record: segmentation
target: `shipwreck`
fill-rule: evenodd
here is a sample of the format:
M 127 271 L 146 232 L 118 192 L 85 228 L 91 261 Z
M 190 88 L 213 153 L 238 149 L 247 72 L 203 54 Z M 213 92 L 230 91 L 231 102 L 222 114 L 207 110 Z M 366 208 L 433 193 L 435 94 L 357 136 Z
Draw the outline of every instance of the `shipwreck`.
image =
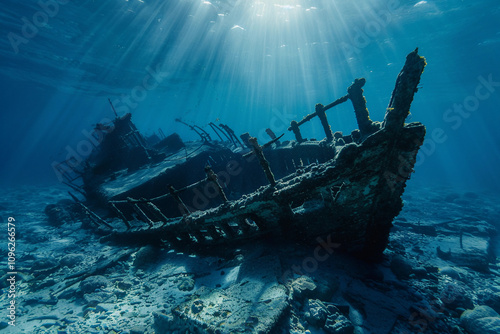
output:
M 97 124 L 94 136 L 102 139 L 85 162 L 78 165 L 71 161 L 64 161 L 57 166 L 67 185 L 86 197 L 82 201 L 71 193 L 80 210 L 105 233 L 101 240 L 129 244 L 169 244 L 175 248 L 187 248 L 191 251 L 198 252 L 220 245 L 233 246 L 259 238 L 277 238 L 306 243 L 315 243 L 326 238 L 339 249 L 365 257 L 378 257 L 386 248 L 393 219 L 398 215 L 403 205 L 401 198 L 416 161 L 417 154 L 426 134 L 424 125 L 417 122 L 404 124 L 426 63 L 416 50 L 407 55 L 405 65 L 399 74 L 383 122 L 377 122 L 370 119 L 363 92 L 365 78 L 356 79 L 347 90 L 347 94 L 327 105 L 317 104 L 314 112 L 297 121 L 292 121 L 288 130 L 296 139 L 284 141 L 269 130 L 270 142 L 261 145 L 247 133 L 237 137 L 228 125 L 209 123 L 212 136 L 203 128 L 186 124 L 199 134 L 200 141 L 183 142 L 177 134 L 145 137 L 137 130 L 129 114 L 118 116 L 109 124 Z M 352 103 L 359 128 L 348 135 L 332 131 L 327 118 L 327 110 L 347 101 Z M 326 134 L 323 140 L 308 140 L 302 137 L 300 125 L 318 118 Z

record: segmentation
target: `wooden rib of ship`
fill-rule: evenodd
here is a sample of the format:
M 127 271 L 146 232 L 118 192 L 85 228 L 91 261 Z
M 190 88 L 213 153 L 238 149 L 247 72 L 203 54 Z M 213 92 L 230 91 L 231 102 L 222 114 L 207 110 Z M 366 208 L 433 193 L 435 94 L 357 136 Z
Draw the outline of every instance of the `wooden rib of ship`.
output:
M 176 133 L 152 142 L 140 134 L 132 122 L 130 114 L 118 117 L 108 125 L 98 124 L 96 130 L 102 139 L 82 166 L 72 165 L 67 161 L 58 166 L 68 185 L 85 195 L 86 201 L 79 203 L 91 220 L 109 232 L 102 240 L 133 244 L 151 244 L 168 243 L 175 247 L 189 247 L 193 252 L 224 245 L 237 245 L 259 238 L 286 238 L 295 242 L 315 243 L 322 238 L 344 250 L 369 257 L 380 255 L 386 247 L 392 222 L 402 208 L 402 194 L 413 169 L 418 151 L 425 135 L 425 127 L 420 123 L 404 124 L 426 63 L 416 50 L 408 54 L 404 67 L 398 76 L 383 122 L 370 120 L 362 88 L 366 79 L 357 79 L 347 90 L 347 94 L 326 106 L 318 104 L 314 112 L 298 122 L 292 121 L 288 130 L 295 135 L 295 140 L 281 142 L 270 130 L 271 141 L 261 146 L 247 134 L 241 135 L 241 142 L 228 126 L 209 124 L 220 140 L 213 140 L 208 132 L 199 127 L 188 125 L 201 136 L 201 140 L 184 143 Z M 327 118 L 326 110 L 348 100 L 352 102 L 359 128 L 348 135 L 331 131 Z M 318 117 L 327 136 L 321 141 L 303 139 L 299 126 Z M 81 185 L 75 179 L 82 180 Z

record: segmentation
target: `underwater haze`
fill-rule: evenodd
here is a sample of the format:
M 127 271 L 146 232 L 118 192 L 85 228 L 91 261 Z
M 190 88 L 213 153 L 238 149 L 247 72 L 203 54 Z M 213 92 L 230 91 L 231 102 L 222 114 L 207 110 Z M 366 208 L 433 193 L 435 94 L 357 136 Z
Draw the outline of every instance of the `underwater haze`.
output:
M 314 334 L 500 334 L 500 24 L 500 0 L 2 0 L 0 19 L 0 246 L 0 333 L 45 333 L 168 334 L 193 333 Z M 300 131 L 305 140 L 290 130 L 306 116 Z
M 5 0 L 0 18 L 1 35 L 0 46 L 2 160 L 0 178 L 2 184 L 58 183 L 51 163 L 64 160 L 74 150 L 84 154 L 87 148 L 79 144 L 99 121 L 114 118 L 108 99 L 112 101 L 118 114 L 131 112 L 138 129 L 150 135 L 160 128 L 167 134 L 177 131 L 184 140 L 197 139 L 196 135 L 175 118 L 205 128 L 209 122 L 229 124 L 238 134 L 246 132 L 266 142 L 265 128 L 270 128 L 278 135 L 285 133 L 285 139 L 293 139 L 293 134 L 287 130 L 289 123 L 313 111 L 316 103 L 327 104 L 342 96 L 355 78 L 367 78 L 364 90 L 372 120 L 382 120 L 398 74 L 408 53 L 417 47 L 428 63 L 412 106 L 410 120 L 426 124 L 427 135 L 416 165 L 415 180 L 470 189 L 498 189 L 500 156 L 499 140 L 500 62 L 500 4 L 494 0 L 477 1 L 321 0 L 251 0 L 203 1 L 197 0 L 23 1 Z M 348 133 L 357 126 L 352 107 L 343 105 L 327 112 L 333 130 Z M 304 137 L 321 139 L 325 136 L 318 120 L 303 126 Z

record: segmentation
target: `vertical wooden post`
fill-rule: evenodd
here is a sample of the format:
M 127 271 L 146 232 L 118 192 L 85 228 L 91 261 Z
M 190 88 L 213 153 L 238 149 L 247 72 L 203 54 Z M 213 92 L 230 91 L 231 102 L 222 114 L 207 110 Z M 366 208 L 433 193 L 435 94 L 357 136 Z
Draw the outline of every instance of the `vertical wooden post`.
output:
M 348 89 L 348 96 L 352 103 L 354 108 L 355 114 L 359 129 L 363 137 L 371 134 L 379 128 L 375 126 L 369 116 L 369 112 L 366 106 L 366 100 L 363 94 L 363 90 L 362 88 L 366 82 L 366 79 L 362 78 L 357 78 L 354 82 Z
M 132 198 L 128 197 L 127 200 L 132 206 L 133 208 L 140 217 L 151 227 L 153 227 L 153 222 L 139 206 L 138 203 L 138 201 Z
M 325 107 L 321 104 L 316 104 L 315 108 L 315 112 L 316 114 L 319 118 L 323 127 L 326 137 L 328 141 L 332 141 L 333 140 L 333 136 L 330 125 L 329 124 L 327 119 Z
M 207 176 L 207 180 L 212 181 L 215 185 L 224 203 L 226 203 L 228 200 L 218 180 L 218 178 L 217 176 L 209 165 L 208 164 L 205 168 L 205 171 Z
M 153 212 L 158 218 L 158 219 L 164 223 L 165 223 L 169 220 L 168 219 L 158 207 L 150 201 L 149 201 L 146 203 L 151 212 Z
M 116 211 L 125 224 L 128 230 L 129 228 L 130 230 L 131 226 L 129 222 L 121 210 L 119 210 L 115 204 L 111 202 L 110 203 L 111 207 Z
M 270 167 L 269 163 L 265 157 L 261 146 L 258 143 L 256 138 L 254 137 L 250 137 L 249 139 L 249 143 L 251 144 L 258 159 L 260 164 L 262 167 L 265 173 L 266 177 L 272 186 L 276 186 L 276 182 L 274 176 L 274 175 L 271 170 Z
M 294 134 L 296 138 L 296 141 L 300 143 L 303 142 L 304 142 L 304 140 L 301 134 L 299 126 L 297 121 L 293 120 L 293 122 L 292 120 L 290 126 L 288 129 L 289 131 L 293 131 Z
M 185 212 L 190 213 L 192 213 L 191 212 L 179 196 L 177 190 L 171 185 L 169 185 L 168 188 L 171 195 L 175 200 L 182 208 Z

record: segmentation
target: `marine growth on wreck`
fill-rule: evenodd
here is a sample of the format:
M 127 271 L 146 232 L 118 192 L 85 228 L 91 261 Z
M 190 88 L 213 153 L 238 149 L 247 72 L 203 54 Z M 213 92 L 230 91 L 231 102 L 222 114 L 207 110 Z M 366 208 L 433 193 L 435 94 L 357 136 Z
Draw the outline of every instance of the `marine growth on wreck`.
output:
M 64 178 L 79 211 L 85 214 L 97 230 L 104 235 L 101 240 L 127 244 L 169 244 L 175 248 L 199 252 L 216 245 L 236 245 L 259 238 L 286 238 L 302 243 L 315 243 L 318 238 L 326 236 L 342 250 L 367 258 L 377 258 L 385 249 L 393 219 L 400 212 L 405 185 L 413 170 L 418 150 L 425 136 L 425 127 L 420 123 L 405 123 L 426 62 L 417 49 L 407 55 L 405 65 L 399 74 L 383 121 L 371 121 L 363 93 L 365 78 L 357 78 L 347 89 L 347 94 L 326 105 L 317 104 L 313 113 L 306 115 L 299 121 L 292 121 L 288 129 L 289 133 L 277 136 L 269 129 L 270 142 L 260 143 L 251 134 L 245 133 L 238 138 L 228 125 L 209 124 L 219 140 L 215 140 L 201 127 L 184 123 L 200 136 L 200 141 L 184 142 L 176 133 L 153 140 L 142 135 L 133 123 L 131 114 L 119 115 L 109 124 L 97 124 L 93 135 L 103 139 L 84 163 L 75 167 L 69 159 L 55 166 Z M 359 128 L 348 135 L 332 131 L 327 116 L 327 110 L 347 101 L 352 103 Z M 300 126 L 307 122 L 321 122 L 326 137 L 322 140 L 308 140 L 302 137 Z M 48 209 L 49 218 L 57 219 L 57 211 Z M 282 140 L 291 134 L 295 140 Z

